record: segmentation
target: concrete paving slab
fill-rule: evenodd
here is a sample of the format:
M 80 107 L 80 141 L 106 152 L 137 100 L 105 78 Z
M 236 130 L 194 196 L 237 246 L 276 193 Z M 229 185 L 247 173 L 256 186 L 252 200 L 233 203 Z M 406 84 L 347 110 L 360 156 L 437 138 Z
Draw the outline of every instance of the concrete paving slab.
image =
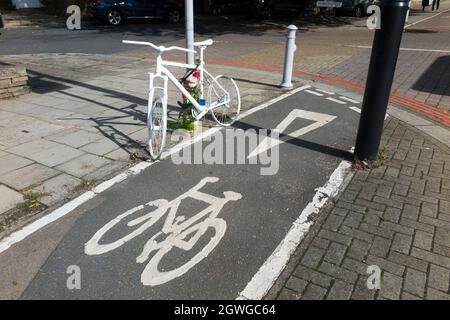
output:
M 52 205 L 62 200 L 71 195 L 71 190 L 80 184 L 81 180 L 64 173 L 57 176 L 46 181 L 42 184 L 31 190 L 37 193 L 45 194 L 46 195 L 40 198 L 39 197 L 39 201 L 47 205 Z
M 59 146 L 59 144 L 54 142 L 43 139 L 40 139 L 32 141 L 26 143 L 20 144 L 17 146 L 7 149 L 8 152 L 27 157 L 32 154 L 40 152 L 44 150 L 46 150 Z
M 74 113 L 70 115 L 62 118 L 60 118 L 61 124 L 62 123 L 67 126 L 76 127 L 80 127 L 78 128 L 85 127 L 93 127 L 97 125 L 95 121 L 93 121 L 91 117 L 87 115 L 76 113 Z
M 127 162 L 119 161 L 112 161 L 100 167 L 88 174 L 82 177 L 85 180 L 90 181 L 88 180 L 100 181 L 106 177 L 112 175 L 127 166 L 128 164 Z
M 39 184 L 44 181 L 57 175 L 61 173 L 60 172 L 51 168 L 38 164 L 33 164 L 28 166 L 21 168 L 0 176 L 0 182 L 1 182 L 17 190 L 22 190 L 28 187 Z
M 9 188 L 3 185 L 0 185 L 0 214 L 1 214 L 15 207 L 16 204 L 21 202 L 23 201 L 23 197 L 20 193 Z
M 39 163 L 43 164 L 50 167 L 53 167 L 66 162 L 82 155 L 83 155 L 83 152 L 65 145 L 60 144 L 55 147 L 36 153 L 29 155 L 28 157 L 34 160 Z
M 39 117 L 45 119 L 49 119 L 57 122 L 62 120 L 64 117 L 68 117 L 74 113 L 70 111 L 69 111 L 52 108 L 51 111 L 46 112 L 39 115 Z
M 0 175 L 2 175 L 6 173 L 26 166 L 33 163 L 34 162 L 30 160 L 16 155 L 10 154 L 8 154 L 1 157 L 0 158 Z
M 85 154 L 81 156 L 65 163 L 55 168 L 61 171 L 66 172 L 72 175 L 80 178 L 112 162 L 109 160 L 101 157 L 89 154 Z
M 77 109 L 86 105 L 86 102 L 84 101 L 75 101 L 68 99 L 67 98 L 64 102 L 56 106 L 53 106 L 57 109 L 60 109 L 68 111 L 71 111 L 72 113 L 77 112 Z
M 432 125 L 432 122 L 417 116 L 407 111 L 397 108 L 393 107 L 389 107 L 388 109 L 388 113 L 397 118 L 399 118 L 408 123 L 415 126 L 427 126 Z
M 16 113 L 19 113 L 24 115 L 38 117 L 47 112 L 54 110 L 50 107 L 48 107 L 36 105 L 29 103 L 30 104 L 25 104 L 21 106 L 15 107 L 10 110 Z
M 431 136 L 436 139 L 450 147 L 450 131 L 439 126 L 435 125 L 425 125 L 423 126 L 415 126 L 417 127 Z
M 0 111 L 0 119 L 2 120 L 14 117 L 16 116 L 16 114 L 12 112 L 6 111 Z
M 47 96 L 42 95 L 31 101 L 35 104 L 47 107 L 53 107 L 61 104 L 66 102 L 64 99 Z
M 35 118 L 27 116 L 16 114 L 16 116 L 14 117 L 4 119 L 0 119 L 0 127 L 4 127 L 8 128 L 20 126 L 33 121 Z
M 130 153 L 125 150 L 121 148 L 118 149 L 105 155 L 105 157 L 109 158 L 113 160 L 116 160 L 129 162 L 130 160 Z
M 7 146 L 12 147 L 18 144 L 28 142 L 50 134 L 55 133 L 65 127 L 58 125 L 36 119 L 34 118 L 32 122 L 28 122 L 24 124 L 17 127 L 7 128 L 2 129 L 2 133 L 0 136 L 0 143 Z
M 59 143 L 68 145 L 72 147 L 77 148 L 101 139 L 103 135 L 96 134 L 82 130 L 70 130 L 66 131 L 49 136 L 45 137 L 48 140 L 54 141 Z
M 82 150 L 89 153 L 101 156 L 103 156 L 106 154 L 118 149 L 120 146 L 118 143 L 108 138 L 104 138 L 88 144 L 80 148 Z
M 93 103 L 88 103 L 76 109 L 76 112 L 84 115 L 91 116 L 96 115 L 104 111 L 105 106 Z
M 145 144 L 148 140 L 149 133 L 147 128 L 144 128 L 130 135 L 130 138 L 135 141 L 138 142 L 145 142 Z

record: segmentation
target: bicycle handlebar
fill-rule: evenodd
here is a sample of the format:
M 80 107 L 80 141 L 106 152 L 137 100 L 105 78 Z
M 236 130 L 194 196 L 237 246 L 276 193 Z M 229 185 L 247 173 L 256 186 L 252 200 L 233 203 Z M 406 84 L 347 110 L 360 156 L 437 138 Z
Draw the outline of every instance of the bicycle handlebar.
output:
M 186 52 L 195 53 L 197 51 L 188 49 L 175 46 L 168 47 L 162 46 L 157 46 L 152 43 L 148 42 L 135 41 L 123 40 L 122 42 L 126 44 L 130 44 L 143 45 L 149 46 L 158 51 L 163 52 L 175 50 Z

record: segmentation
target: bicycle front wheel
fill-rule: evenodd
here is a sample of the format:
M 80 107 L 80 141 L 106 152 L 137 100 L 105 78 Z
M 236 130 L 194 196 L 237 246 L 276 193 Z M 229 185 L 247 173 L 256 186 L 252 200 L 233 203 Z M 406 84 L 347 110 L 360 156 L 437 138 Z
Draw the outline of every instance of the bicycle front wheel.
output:
M 148 119 L 147 124 L 149 132 L 149 153 L 152 160 L 158 160 L 161 156 L 165 144 L 167 124 L 167 103 L 164 97 L 158 96 L 153 99 L 150 109 L 148 113 Z
M 210 85 L 208 92 L 208 98 L 209 106 L 212 107 L 211 114 L 216 122 L 223 126 L 231 126 L 236 121 L 237 121 L 240 113 L 241 103 L 240 95 L 238 87 L 233 79 L 222 75 L 215 78 Z M 218 107 L 214 107 L 214 105 L 218 105 Z

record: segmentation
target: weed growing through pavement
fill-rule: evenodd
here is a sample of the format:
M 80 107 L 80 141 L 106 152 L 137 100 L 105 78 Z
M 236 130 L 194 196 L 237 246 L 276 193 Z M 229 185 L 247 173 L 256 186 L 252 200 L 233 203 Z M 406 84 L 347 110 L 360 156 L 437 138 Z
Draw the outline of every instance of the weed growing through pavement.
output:
M 356 158 L 354 163 L 353 166 L 354 169 L 358 170 L 375 169 L 387 164 L 388 160 L 389 160 L 388 151 L 386 147 L 382 147 L 378 152 L 377 158 L 374 160 L 360 160 Z
M 41 193 L 36 193 L 32 191 L 27 191 L 23 196 L 24 201 L 17 204 L 16 203 L 16 208 L 19 209 L 32 209 L 40 207 L 42 205 L 38 200 L 44 196 L 46 195 Z
M 72 193 L 79 193 L 79 192 L 88 190 L 92 188 L 96 185 L 96 180 L 82 180 L 79 184 L 72 189 Z

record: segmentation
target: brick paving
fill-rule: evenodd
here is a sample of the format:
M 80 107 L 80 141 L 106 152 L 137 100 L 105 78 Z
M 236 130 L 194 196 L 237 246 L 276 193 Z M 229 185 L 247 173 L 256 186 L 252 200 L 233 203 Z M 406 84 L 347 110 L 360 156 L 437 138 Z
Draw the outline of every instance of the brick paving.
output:
M 450 281 L 450 148 L 430 138 L 425 134 L 394 118 L 390 117 L 387 121 L 382 142 L 387 151 L 388 159 L 384 165 L 372 170 L 357 170 L 348 186 L 337 199 L 316 217 L 316 221 L 267 297 L 271 299 L 444 299 L 450 299 L 449 285 Z M 367 267 L 374 264 L 382 269 L 381 290 L 367 290 Z

